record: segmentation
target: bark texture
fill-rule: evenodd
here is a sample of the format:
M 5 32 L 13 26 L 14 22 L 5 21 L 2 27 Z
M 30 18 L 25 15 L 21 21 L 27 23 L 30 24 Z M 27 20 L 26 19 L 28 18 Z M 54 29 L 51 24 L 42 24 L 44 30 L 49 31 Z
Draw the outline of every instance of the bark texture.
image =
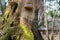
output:
M 0 40 L 43 40 L 42 36 L 41 35 L 38 31 L 38 13 L 39 5 L 38 7 L 39 1 L 37 0 L 20 0 L 13 2 L 9 2 L 9 3 L 8 7 L 7 7 L 4 15 L 2 16 L 0 22 L 3 24 L 0 24 L 1 25 L 0 29 L 1 33 L 0 36 L 1 34 Z

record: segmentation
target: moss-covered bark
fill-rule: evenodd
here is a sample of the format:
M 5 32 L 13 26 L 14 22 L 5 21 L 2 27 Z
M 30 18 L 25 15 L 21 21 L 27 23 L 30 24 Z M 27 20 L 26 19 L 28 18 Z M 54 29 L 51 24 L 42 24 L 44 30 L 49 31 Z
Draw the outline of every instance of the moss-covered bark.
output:
M 5 14 L 2 17 L 1 19 L 3 19 L 1 20 L 2 21 L 2 25 L 1 25 L 2 27 L 1 28 L 2 31 L 1 31 L 2 35 L 0 33 L 1 37 L 0 37 L 0 40 L 34 40 L 33 34 L 26 25 L 22 25 L 18 22 L 18 19 L 19 17 L 16 16 L 18 15 L 18 4 L 16 3 L 13 4 L 13 2 L 11 2 L 12 3 L 12 5 L 10 3 L 9 6 L 6 8 Z M 16 17 L 17 17 L 17 18 Z M 3 32 L 3 33 L 2 33 Z
M 35 12 L 37 5 L 35 2 L 37 1 L 35 0 L 18 0 L 18 3 L 14 2 L 9 2 L 9 3 L 8 7 L 7 7 L 5 12 L 3 16 L 2 15 L 0 22 L 3 24 L 0 24 L 1 27 L 0 28 L 2 34 L 1 35 L 0 40 L 41 40 L 42 39 L 43 40 L 41 34 L 40 35 L 37 29 L 38 27 L 37 17 L 38 17 L 38 13 L 35 13 Z M 36 17 L 36 20 L 35 18 Z M 36 23 L 36 24 L 35 25 L 35 23 Z M 32 29 L 32 30 L 31 31 L 31 29 Z M 36 15 L 36 14 L 37 14 L 37 15 Z

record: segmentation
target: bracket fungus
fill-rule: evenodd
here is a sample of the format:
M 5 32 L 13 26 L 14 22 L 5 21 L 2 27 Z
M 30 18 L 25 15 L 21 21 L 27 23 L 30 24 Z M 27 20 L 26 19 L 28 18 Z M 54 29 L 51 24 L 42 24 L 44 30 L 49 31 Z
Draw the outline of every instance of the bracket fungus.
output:
M 33 5 L 31 4 L 25 4 L 24 7 L 25 9 L 32 10 L 33 9 Z

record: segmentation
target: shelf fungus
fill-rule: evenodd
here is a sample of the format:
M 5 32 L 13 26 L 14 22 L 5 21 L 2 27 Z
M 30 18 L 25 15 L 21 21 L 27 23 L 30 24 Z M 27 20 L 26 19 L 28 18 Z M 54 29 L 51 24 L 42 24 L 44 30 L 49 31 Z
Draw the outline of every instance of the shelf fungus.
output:
M 32 10 L 33 8 L 33 4 L 25 4 L 24 7 L 25 9 Z

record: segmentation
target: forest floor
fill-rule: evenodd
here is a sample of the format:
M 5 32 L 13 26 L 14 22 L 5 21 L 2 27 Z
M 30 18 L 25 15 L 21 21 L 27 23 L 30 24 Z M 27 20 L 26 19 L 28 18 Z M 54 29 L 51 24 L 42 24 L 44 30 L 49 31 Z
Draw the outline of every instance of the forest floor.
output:
M 55 39 L 53 40 L 60 40 L 60 34 L 54 34 L 53 38 Z M 43 40 L 47 40 L 47 38 L 45 34 L 44 34 L 41 36 L 45 39 Z M 51 33 L 49 36 L 50 40 L 51 40 L 51 35 L 52 37 Z

